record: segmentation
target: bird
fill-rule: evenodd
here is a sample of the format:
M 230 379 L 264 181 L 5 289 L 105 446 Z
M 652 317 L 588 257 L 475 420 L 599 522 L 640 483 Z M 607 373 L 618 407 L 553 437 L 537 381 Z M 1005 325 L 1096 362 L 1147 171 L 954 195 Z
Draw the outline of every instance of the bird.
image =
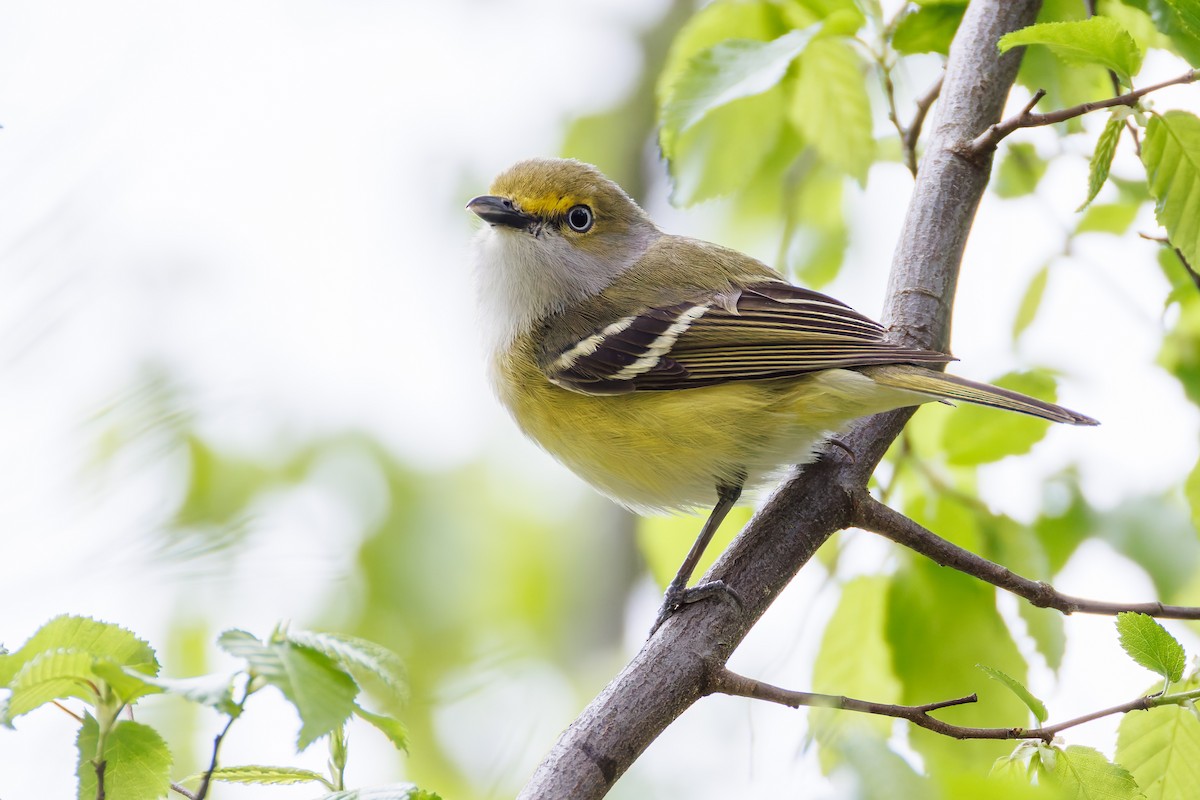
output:
M 496 177 L 486 194 L 472 198 L 465 207 L 484 221 L 472 244 L 480 327 L 486 342 L 490 381 L 500 401 L 526 435 L 597 490 L 639 514 L 712 509 L 669 587 L 650 634 L 684 605 L 719 594 L 741 599 L 719 580 L 688 588 L 691 575 L 722 520 L 747 490 L 761 488 L 793 465 L 812 463 L 830 440 L 857 418 L 932 401 L 963 401 L 1075 425 L 1097 425 L 1089 416 L 1009 390 L 942 373 L 953 355 L 891 342 L 883 326 L 828 295 L 797 286 L 758 259 L 718 244 L 663 232 L 627 193 L 593 166 L 573 159 L 535 158 L 516 163 Z

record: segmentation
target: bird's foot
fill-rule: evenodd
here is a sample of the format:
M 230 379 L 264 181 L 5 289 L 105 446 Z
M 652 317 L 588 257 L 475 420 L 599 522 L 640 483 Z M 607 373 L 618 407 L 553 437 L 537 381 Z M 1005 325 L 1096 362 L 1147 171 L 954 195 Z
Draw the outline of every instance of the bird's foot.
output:
M 715 597 L 732 602 L 738 609 L 745 607 L 738 593 L 721 580 L 698 584 L 690 588 L 674 581 L 667 588 L 664 599 L 648 637 L 653 636 L 664 622 L 683 606 Z

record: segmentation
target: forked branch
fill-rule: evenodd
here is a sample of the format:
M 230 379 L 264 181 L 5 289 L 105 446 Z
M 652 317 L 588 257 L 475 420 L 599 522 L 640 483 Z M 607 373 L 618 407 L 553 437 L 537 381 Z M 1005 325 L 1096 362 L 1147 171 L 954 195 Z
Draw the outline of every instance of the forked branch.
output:
M 1141 97 L 1170 86 L 1190 83 L 1200 79 L 1200 69 L 1193 69 L 1174 78 L 1109 98 L 1090 102 L 1048 113 L 1035 113 L 1032 109 L 1045 95 L 1045 90 L 1039 90 L 1020 112 L 993 125 L 973 140 L 967 149 L 970 156 L 977 157 L 991 152 L 1003 138 L 1020 128 L 1035 127 L 1060 123 L 1100 109 L 1121 106 L 1133 107 Z
M 763 700 L 795 708 L 802 706 L 837 709 L 903 719 L 933 732 L 958 739 L 1027 740 L 1037 739 L 1049 743 L 1062 731 L 1104 717 L 1168 705 L 1181 705 L 1200 698 L 1200 689 L 1171 695 L 1143 696 L 1127 702 L 1051 725 L 1033 728 L 1016 727 L 1002 728 L 974 727 L 951 724 L 931 716 L 930 712 L 945 708 L 978 702 L 975 693 L 964 697 L 916 706 L 886 704 L 839 696 L 789 690 L 737 674 L 726 669 L 714 675 L 710 692 Z
M 1084 599 L 1062 593 L 1047 583 L 1028 579 L 940 537 L 909 518 L 875 499 L 864 489 L 852 493 L 851 516 L 855 526 L 881 535 L 927 557 L 942 566 L 948 566 L 989 583 L 1027 600 L 1036 607 L 1051 608 L 1064 614 L 1085 613 L 1111 616 L 1123 612 L 1143 613 L 1152 617 L 1195 620 L 1200 619 L 1200 607 L 1167 605 L 1159 602 L 1122 603 Z

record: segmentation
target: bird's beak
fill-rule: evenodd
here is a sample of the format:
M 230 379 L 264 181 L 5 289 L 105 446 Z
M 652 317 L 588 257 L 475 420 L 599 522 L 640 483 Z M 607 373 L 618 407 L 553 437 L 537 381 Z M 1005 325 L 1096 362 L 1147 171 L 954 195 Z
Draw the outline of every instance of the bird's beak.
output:
M 535 217 L 524 212 L 517 208 L 511 199 L 495 196 L 486 195 L 476 197 L 469 201 L 466 208 L 485 221 L 493 225 L 501 225 L 517 229 L 526 229 L 535 221 Z

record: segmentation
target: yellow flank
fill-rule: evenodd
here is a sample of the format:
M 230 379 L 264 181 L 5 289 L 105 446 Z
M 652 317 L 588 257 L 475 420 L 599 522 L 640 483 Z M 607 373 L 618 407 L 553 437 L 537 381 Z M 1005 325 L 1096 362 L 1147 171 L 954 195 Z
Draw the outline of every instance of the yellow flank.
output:
M 713 505 L 717 484 L 757 487 L 777 476 L 781 466 L 812 461 L 816 444 L 857 417 L 927 401 L 930 397 L 903 390 L 884 388 L 859 372 L 837 369 L 783 379 L 739 381 L 692 389 L 664 392 L 640 392 L 611 396 L 584 395 L 551 384 L 534 362 L 532 336 L 519 337 L 512 349 L 493 364 L 495 382 L 503 402 L 525 433 L 580 476 L 617 501 L 640 511 L 682 510 Z

